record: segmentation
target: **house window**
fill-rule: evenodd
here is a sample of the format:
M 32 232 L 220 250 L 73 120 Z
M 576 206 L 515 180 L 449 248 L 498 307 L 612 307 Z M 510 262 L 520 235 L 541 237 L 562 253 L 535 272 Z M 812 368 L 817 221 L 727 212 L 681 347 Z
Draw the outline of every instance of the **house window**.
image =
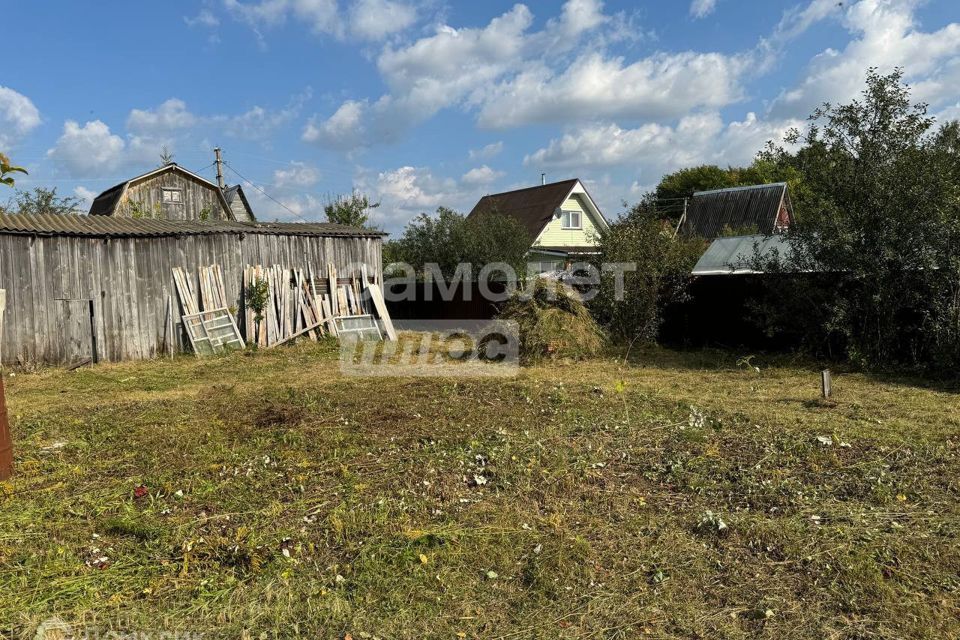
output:
M 582 229 L 582 213 L 579 211 L 574 211 L 562 211 L 561 217 L 563 229 Z
M 164 205 L 170 204 L 177 205 L 182 204 L 182 191 L 179 189 L 162 188 L 162 201 Z

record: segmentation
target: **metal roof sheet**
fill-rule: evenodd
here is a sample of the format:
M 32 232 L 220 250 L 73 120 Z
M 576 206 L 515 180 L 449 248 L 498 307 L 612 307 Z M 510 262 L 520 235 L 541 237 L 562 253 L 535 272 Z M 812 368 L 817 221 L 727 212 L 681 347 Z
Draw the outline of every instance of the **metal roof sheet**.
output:
M 793 218 L 786 183 L 777 183 L 697 192 L 693 194 L 683 226 L 684 232 L 708 238 L 715 238 L 721 235 L 727 227 L 733 230 L 751 227 L 761 234 L 773 233 L 782 205 L 786 205 L 789 217 Z
M 381 237 L 387 234 L 382 232 L 329 223 L 280 223 L 225 221 L 176 221 L 160 219 L 142 219 L 108 216 L 70 215 L 43 214 L 39 215 L 15 214 L 0 216 L 0 234 L 85 236 L 90 237 L 151 237 L 246 233 L 276 235 L 318 236 L 325 237 Z
M 754 269 L 751 263 L 757 251 L 763 256 L 771 256 L 775 251 L 782 257 L 789 260 L 792 251 L 784 235 L 748 235 L 718 238 L 712 241 L 706 252 L 700 258 L 692 271 L 692 275 L 728 275 L 761 273 Z

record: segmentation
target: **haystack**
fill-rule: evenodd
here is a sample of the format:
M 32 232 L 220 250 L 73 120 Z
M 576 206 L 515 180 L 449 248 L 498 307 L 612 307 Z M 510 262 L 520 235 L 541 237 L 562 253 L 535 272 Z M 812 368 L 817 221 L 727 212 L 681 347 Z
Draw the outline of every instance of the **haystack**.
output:
M 517 322 L 519 328 L 521 357 L 525 362 L 543 359 L 572 359 L 577 360 L 592 357 L 599 353 L 605 343 L 604 333 L 576 294 L 561 283 L 537 278 L 528 289 L 516 292 L 505 304 L 497 319 Z

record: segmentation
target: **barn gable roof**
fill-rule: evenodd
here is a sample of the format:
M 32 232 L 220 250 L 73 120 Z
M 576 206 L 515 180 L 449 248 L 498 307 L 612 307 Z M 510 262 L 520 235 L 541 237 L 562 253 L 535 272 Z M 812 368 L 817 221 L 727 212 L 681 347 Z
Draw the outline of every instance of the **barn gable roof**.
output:
M 762 235 L 775 233 L 781 208 L 785 206 L 790 223 L 793 215 L 786 182 L 769 184 L 738 187 L 698 192 L 694 193 L 688 208 L 683 228 L 686 233 L 707 238 L 715 238 L 721 235 L 726 227 L 732 230 L 752 228 Z
M 229 207 L 231 207 L 235 199 L 239 198 L 243 205 L 251 221 L 255 221 L 256 218 L 250 205 L 242 189 L 241 185 L 237 184 L 226 188 L 223 191 L 224 197 Z
M 468 217 L 472 217 L 494 212 L 512 217 L 521 223 L 533 238 L 538 237 L 546 225 L 552 220 L 557 209 L 580 187 L 594 213 L 604 227 L 607 222 L 579 180 L 575 178 L 558 182 L 490 195 L 483 196 L 474 207 Z
M 227 234 L 254 234 L 332 237 L 360 237 L 381 238 L 385 233 L 377 231 L 328 223 L 271 223 L 228 221 L 189 221 L 103 216 L 42 214 L 38 215 L 22 214 L 0 215 L 0 234 L 55 236 L 108 237 L 152 237 Z
M 174 163 L 170 163 L 120 183 L 104 191 L 95 198 L 88 213 L 92 216 L 111 216 L 115 214 L 118 203 L 122 201 L 124 194 L 129 187 L 134 184 L 163 173 L 170 172 L 177 172 L 207 185 L 218 194 L 218 198 L 227 215 L 233 216 L 228 202 L 223 193 L 216 184 Z

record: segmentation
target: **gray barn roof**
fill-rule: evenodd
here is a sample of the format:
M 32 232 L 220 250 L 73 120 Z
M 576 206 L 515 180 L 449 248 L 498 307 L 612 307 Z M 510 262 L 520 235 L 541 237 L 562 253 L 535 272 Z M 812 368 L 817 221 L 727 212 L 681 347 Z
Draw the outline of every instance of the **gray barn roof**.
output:
M 162 219 L 144 219 L 104 216 L 42 214 L 38 215 L 15 214 L 11 215 L 0 215 L 0 234 L 37 235 L 56 235 L 94 237 L 151 237 L 249 233 L 254 234 L 333 237 L 366 237 L 379 238 L 387 234 L 381 232 L 329 223 L 277 223 L 220 221 L 174 221 Z
M 735 230 L 750 228 L 761 234 L 769 234 L 774 233 L 781 207 L 785 206 L 791 222 L 793 215 L 786 183 L 769 184 L 696 192 L 689 205 L 683 227 L 685 233 L 710 238 L 717 238 L 727 229 Z

